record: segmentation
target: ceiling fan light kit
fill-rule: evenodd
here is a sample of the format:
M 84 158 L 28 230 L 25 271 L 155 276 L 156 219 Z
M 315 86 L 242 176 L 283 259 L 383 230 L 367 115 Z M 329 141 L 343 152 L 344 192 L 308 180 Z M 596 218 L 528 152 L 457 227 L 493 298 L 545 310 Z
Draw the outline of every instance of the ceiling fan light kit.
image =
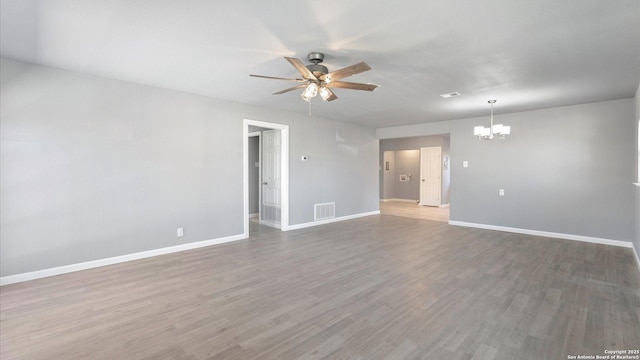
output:
M 339 80 L 371 69 L 366 63 L 361 62 L 329 73 L 327 66 L 321 65 L 324 59 L 324 54 L 319 52 L 311 52 L 306 56 L 311 64 L 305 65 L 298 58 L 285 57 L 285 59 L 295 67 L 302 76 L 302 79 L 298 78 L 284 78 L 268 76 L 250 74 L 250 76 L 264 78 L 299 82 L 299 85 L 274 93 L 274 95 L 278 95 L 298 89 L 302 89 L 301 98 L 309 103 L 311 99 L 319 94 L 324 101 L 332 101 L 338 98 L 330 88 L 338 88 L 369 91 L 373 91 L 378 85 L 339 81 Z
M 483 140 L 505 139 L 510 133 L 510 126 L 505 126 L 502 124 L 494 124 L 493 113 L 493 106 L 496 100 L 489 100 L 488 102 L 491 106 L 490 127 L 478 126 L 474 127 L 474 135 L 478 137 L 478 139 Z
M 319 91 L 319 93 L 321 97 L 324 101 L 329 101 L 327 100 L 331 97 L 332 93 L 329 89 L 325 87 L 321 87 Z
M 302 99 L 306 101 L 310 101 L 311 98 L 315 97 L 318 93 L 318 85 L 314 83 L 310 83 L 303 91 L 301 95 Z

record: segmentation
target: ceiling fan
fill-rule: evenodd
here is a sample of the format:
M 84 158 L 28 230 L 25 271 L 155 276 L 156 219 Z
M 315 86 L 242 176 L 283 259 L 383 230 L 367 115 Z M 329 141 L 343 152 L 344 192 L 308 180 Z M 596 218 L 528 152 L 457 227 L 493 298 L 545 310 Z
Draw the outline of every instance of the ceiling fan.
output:
M 369 91 L 373 91 L 378 85 L 340 81 L 339 80 L 371 69 L 364 61 L 332 72 L 328 71 L 327 67 L 321 64 L 324 59 L 324 54 L 319 52 L 310 52 L 307 57 L 311 64 L 305 66 L 298 58 L 286 57 L 284 58 L 295 67 L 301 74 L 303 78 L 286 78 L 258 75 L 250 74 L 250 76 L 271 79 L 294 81 L 301 84 L 273 93 L 277 95 L 304 88 L 301 97 L 308 102 L 319 93 L 323 101 L 332 101 L 338 98 L 330 88 L 340 88 Z

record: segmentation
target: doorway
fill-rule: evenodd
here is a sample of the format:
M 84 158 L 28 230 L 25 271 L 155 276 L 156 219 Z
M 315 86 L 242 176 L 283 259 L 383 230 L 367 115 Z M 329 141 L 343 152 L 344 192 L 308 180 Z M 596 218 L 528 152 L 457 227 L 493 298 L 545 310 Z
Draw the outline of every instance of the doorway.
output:
M 275 228 L 280 228 L 281 220 L 281 130 L 266 130 L 262 132 L 263 138 L 260 151 L 261 154 L 260 179 L 259 215 L 260 223 Z
M 243 119 L 243 130 L 244 200 L 244 236 L 249 238 L 249 222 L 251 209 L 250 202 L 250 195 L 249 167 L 251 154 L 249 148 L 250 127 L 258 127 L 263 129 L 261 138 L 261 142 L 266 142 L 268 137 L 270 144 L 269 156 L 262 151 L 260 163 L 261 172 L 260 205 L 259 214 L 261 221 L 268 211 L 273 215 L 277 212 L 279 223 L 272 221 L 269 225 L 278 228 L 283 231 L 287 231 L 289 226 L 289 145 L 289 126 L 255 120 Z M 265 169 L 268 169 L 270 178 L 264 186 Z M 269 166 L 263 163 L 265 156 L 269 157 Z M 266 190 L 270 191 L 268 198 L 263 195 Z M 262 199 L 267 200 L 268 210 L 264 207 L 265 203 Z
M 261 180 L 261 148 L 262 144 L 261 139 L 262 131 L 251 131 L 248 136 L 248 160 L 249 208 L 249 218 L 256 221 L 260 218 Z
M 436 221 L 448 222 L 450 210 L 449 205 L 451 182 L 450 159 L 450 134 L 445 134 L 403 138 L 381 139 L 379 143 L 380 153 L 380 210 L 381 214 Z M 433 183 L 431 189 L 420 189 L 427 186 L 420 180 L 428 180 L 421 171 L 421 158 L 426 158 L 422 153 L 422 148 L 440 148 L 439 160 L 436 155 L 432 165 L 434 169 L 430 173 L 440 176 L 439 184 Z M 424 190 L 434 190 L 429 199 L 424 197 L 428 192 Z M 436 190 L 439 185 L 439 194 Z

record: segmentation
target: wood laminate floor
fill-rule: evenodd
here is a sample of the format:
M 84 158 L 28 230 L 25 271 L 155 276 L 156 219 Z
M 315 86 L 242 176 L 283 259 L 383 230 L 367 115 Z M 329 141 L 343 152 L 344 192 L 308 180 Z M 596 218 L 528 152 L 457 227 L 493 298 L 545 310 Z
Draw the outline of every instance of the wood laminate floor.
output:
M 436 221 L 443 222 L 449 222 L 449 207 L 439 207 L 423 206 L 414 202 L 392 201 L 381 201 L 379 205 L 381 214 L 385 215 L 389 215 Z
M 569 355 L 603 355 L 605 350 L 640 349 L 640 278 L 631 249 L 452 226 L 439 222 L 380 215 L 282 233 L 258 225 L 250 239 L 17 284 L 0 287 L 0 359 L 469 359 L 567 359 Z

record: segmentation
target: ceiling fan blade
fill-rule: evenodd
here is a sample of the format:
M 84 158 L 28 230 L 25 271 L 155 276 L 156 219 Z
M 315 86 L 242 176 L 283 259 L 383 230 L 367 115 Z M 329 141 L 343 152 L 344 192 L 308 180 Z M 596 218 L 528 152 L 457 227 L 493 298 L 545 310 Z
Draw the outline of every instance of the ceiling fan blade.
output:
M 306 81 L 304 79 L 290 78 L 286 78 L 267 76 L 250 74 L 251 77 L 265 78 L 268 79 L 284 80 L 291 81 L 302 82 Z
M 320 80 L 324 80 L 328 78 L 332 81 L 341 79 L 350 76 L 367 71 L 372 69 L 364 62 L 361 62 L 356 64 L 331 72 L 323 76 L 321 76 Z
M 273 95 L 276 95 L 285 93 L 298 89 L 306 87 L 309 84 L 305 82 L 305 83 L 289 88 L 273 93 Z
M 350 89 L 358 90 L 371 91 L 372 91 L 379 86 L 378 85 L 372 84 L 357 83 L 351 82 L 338 81 L 334 81 L 326 85 L 326 87 L 330 87 Z
M 285 59 L 291 63 L 303 76 L 306 79 L 314 80 L 318 80 L 316 77 L 299 59 L 290 57 L 285 57 Z

